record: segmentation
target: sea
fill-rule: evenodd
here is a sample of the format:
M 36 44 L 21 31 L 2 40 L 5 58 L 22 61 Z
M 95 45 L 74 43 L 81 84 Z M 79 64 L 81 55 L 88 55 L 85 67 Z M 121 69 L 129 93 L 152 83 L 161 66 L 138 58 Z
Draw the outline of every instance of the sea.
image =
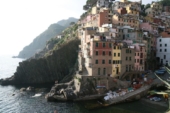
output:
M 20 88 L 25 87 L 29 87 L 27 86 L 10 86 L 12 85 L 5 86 L 1 86 L 0 84 L 0 113 L 162 113 L 166 110 L 161 108 L 153 106 L 147 105 L 147 104 L 140 101 L 138 101 L 126 103 L 110 106 L 108 107 L 91 110 L 86 110 L 85 105 L 89 102 L 78 102 L 80 103 L 72 102 L 47 102 L 44 95 L 50 91 L 50 89 L 48 85 L 40 86 L 34 86 L 32 87 L 42 88 L 46 88 L 48 89 L 43 92 L 20 92 Z M 11 57 L 13 56 L 2 56 L 1 54 L 0 59 L 0 79 L 2 78 L 6 78 L 11 76 L 15 73 L 16 69 L 20 62 L 24 61 L 24 59 L 14 58 Z

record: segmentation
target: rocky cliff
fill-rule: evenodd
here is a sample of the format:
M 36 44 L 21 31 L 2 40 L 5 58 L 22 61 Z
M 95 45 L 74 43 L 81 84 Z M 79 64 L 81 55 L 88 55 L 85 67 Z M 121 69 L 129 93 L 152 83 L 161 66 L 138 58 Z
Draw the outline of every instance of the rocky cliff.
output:
M 23 49 L 19 54 L 18 57 L 20 58 L 24 58 L 26 59 L 31 57 L 36 53 L 40 52 L 45 46 L 47 41 L 51 39 L 52 38 L 54 38 L 57 34 L 61 33 L 64 29 L 68 27 L 71 22 L 75 22 L 78 20 L 74 18 L 70 18 L 66 20 L 62 20 L 56 23 L 49 26 L 47 30 L 46 30 L 34 39 L 32 43 L 25 47 Z
M 51 83 L 55 81 L 56 80 L 60 81 L 68 75 L 69 75 L 75 72 L 74 69 L 75 64 L 77 60 L 77 54 L 78 46 L 80 42 L 78 39 L 74 39 L 64 44 L 59 48 L 57 50 L 53 50 L 51 54 L 45 57 L 36 59 L 31 59 L 21 62 L 17 68 L 17 70 L 12 77 L 8 78 L 4 80 L 1 80 L 1 84 L 3 85 L 14 84 L 14 85 L 19 84 L 36 84 Z

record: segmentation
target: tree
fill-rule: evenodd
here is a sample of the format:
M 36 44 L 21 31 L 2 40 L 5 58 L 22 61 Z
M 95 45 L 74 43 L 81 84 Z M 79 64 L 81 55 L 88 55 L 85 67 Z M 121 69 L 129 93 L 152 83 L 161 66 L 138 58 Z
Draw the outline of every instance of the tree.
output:
M 75 23 L 76 22 L 71 22 L 70 25 L 74 25 Z
M 149 4 L 145 5 L 145 10 L 151 7 L 151 6 L 152 5 Z
M 164 6 L 170 6 L 170 0 L 161 0 L 160 3 Z

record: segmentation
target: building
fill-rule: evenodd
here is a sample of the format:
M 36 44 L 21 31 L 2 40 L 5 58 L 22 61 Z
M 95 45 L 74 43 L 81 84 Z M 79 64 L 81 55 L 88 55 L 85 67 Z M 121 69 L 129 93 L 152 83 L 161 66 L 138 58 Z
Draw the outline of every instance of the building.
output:
M 97 18 L 98 22 L 98 27 L 100 27 L 104 24 L 111 24 L 112 22 L 112 12 L 107 8 L 101 8 L 100 13 L 98 15 L 98 20 Z
M 170 12 L 170 6 L 164 6 L 164 8 L 163 8 L 165 12 Z
M 117 39 L 123 40 L 127 39 L 126 40 L 128 39 L 135 40 L 136 36 L 136 32 L 134 32 L 134 28 L 133 28 L 129 26 L 123 26 L 121 27 L 117 27 L 118 32 L 117 36 L 118 34 L 117 38 L 118 37 Z
M 116 13 L 115 13 L 112 18 L 112 24 L 116 26 L 130 26 L 137 29 L 139 28 L 139 17 L 134 15 L 125 14 L 123 15 Z
M 146 48 L 145 44 L 135 43 L 137 44 L 134 44 L 136 50 L 135 55 L 135 60 L 134 69 L 137 71 L 144 71 L 145 69 L 146 54 Z
M 122 44 L 120 43 L 113 43 L 112 52 L 112 77 L 120 77 L 121 75 L 120 76 L 121 72 L 121 66 L 122 62 L 121 58 L 122 54 L 121 56 L 122 46 Z
M 60 39 L 64 37 L 64 35 L 60 34 L 56 36 L 58 37 L 56 38 Z
M 157 55 L 156 56 L 158 57 L 160 65 L 161 64 L 165 64 L 169 62 L 170 62 L 170 42 L 169 44 L 170 40 L 170 30 L 168 30 L 166 31 L 161 33 L 161 37 L 157 38 Z
M 100 75 L 104 76 L 109 75 L 111 75 L 112 69 L 112 64 L 111 66 L 112 61 L 112 57 L 111 48 L 112 42 L 106 39 L 106 37 L 102 36 L 93 35 L 90 35 L 86 36 L 86 43 L 84 45 L 84 50 L 82 52 L 82 57 L 84 58 L 84 62 L 85 66 L 83 71 L 83 75 L 93 76 Z
M 125 43 L 115 43 L 113 44 L 112 53 L 113 54 L 112 57 L 112 63 L 113 61 L 112 68 L 112 77 L 118 77 L 118 78 L 120 77 L 126 72 L 132 71 L 134 68 L 134 52 L 135 54 L 134 46 L 130 45 L 128 45 L 128 44 L 124 42 Z
M 156 15 L 160 15 L 163 9 L 163 6 L 158 2 L 152 2 L 151 6 L 152 10 L 152 14 L 155 16 Z

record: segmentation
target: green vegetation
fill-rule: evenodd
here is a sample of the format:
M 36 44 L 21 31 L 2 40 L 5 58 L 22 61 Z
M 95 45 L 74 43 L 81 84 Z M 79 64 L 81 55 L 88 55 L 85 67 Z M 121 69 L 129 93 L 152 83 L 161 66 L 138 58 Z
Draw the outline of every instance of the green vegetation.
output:
M 86 3 L 87 5 L 91 5 L 91 6 L 95 4 L 97 1 L 98 0 L 87 0 Z
M 146 4 L 145 6 L 145 10 L 151 7 L 151 5 L 150 4 Z
M 164 6 L 170 6 L 170 0 L 160 0 L 160 3 Z
M 64 35 L 64 37 L 60 39 L 54 38 L 52 38 L 49 42 L 48 40 L 47 44 L 53 44 L 53 49 L 45 53 L 45 57 L 49 56 L 49 54 L 50 56 L 52 52 L 59 49 L 60 48 L 64 45 L 66 44 L 71 40 L 73 40 L 77 38 L 77 36 L 76 32 L 78 28 L 78 26 L 79 25 L 75 24 L 71 26 L 66 29 L 62 32 L 62 35 Z

